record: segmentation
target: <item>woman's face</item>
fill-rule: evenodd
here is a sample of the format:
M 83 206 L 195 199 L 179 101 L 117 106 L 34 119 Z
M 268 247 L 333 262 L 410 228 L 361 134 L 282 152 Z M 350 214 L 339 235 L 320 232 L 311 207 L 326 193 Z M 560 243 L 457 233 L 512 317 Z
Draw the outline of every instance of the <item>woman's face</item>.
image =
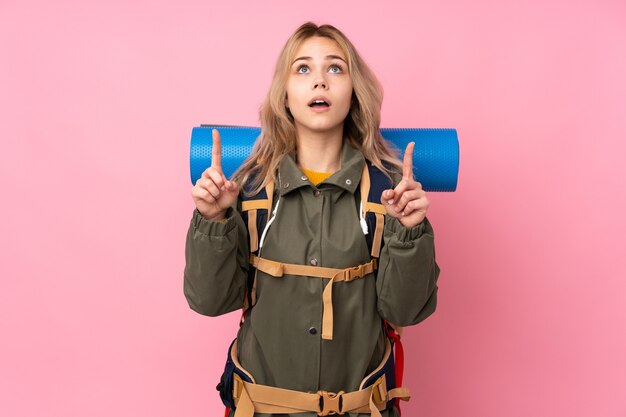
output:
M 338 129 L 342 131 L 344 121 L 350 109 L 353 88 L 351 76 L 348 71 L 347 58 L 336 42 L 329 38 L 314 36 L 304 41 L 299 47 L 291 64 L 286 86 L 287 96 L 287 106 L 293 116 L 298 131 L 307 130 L 314 132 L 330 132 Z M 325 103 L 313 104 L 315 99 L 321 100 Z

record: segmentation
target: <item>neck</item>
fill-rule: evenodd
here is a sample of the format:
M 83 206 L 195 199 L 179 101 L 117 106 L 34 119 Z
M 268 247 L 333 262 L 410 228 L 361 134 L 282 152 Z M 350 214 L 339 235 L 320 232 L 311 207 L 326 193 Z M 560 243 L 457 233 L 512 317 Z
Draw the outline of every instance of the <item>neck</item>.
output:
M 298 129 L 296 141 L 297 145 L 297 157 L 298 165 L 305 169 L 318 172 L 333 173 L 337 171 L 341 168 L 341 153 L 343 142 L 343 126 L 341 126 L 333 131 L 323 132 L 319 132 L 305 131 Z

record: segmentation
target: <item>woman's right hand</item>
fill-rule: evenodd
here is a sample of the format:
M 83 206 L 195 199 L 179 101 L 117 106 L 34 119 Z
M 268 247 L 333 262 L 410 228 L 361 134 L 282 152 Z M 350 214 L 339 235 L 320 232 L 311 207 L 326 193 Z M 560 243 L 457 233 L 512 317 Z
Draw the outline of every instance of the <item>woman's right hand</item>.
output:
M 192 188 L 192 197 L 199 212 L 208 220 L 215 221 L 224 219 L 227 209 L 234 204 L 238 195 L 238 187 L 235 182 L 227 180 L 223 173 L 221 163 L 221 141 L 218 129 L 212 129 L 212 136 L 213 141 L 211 166 L 205 170 Z

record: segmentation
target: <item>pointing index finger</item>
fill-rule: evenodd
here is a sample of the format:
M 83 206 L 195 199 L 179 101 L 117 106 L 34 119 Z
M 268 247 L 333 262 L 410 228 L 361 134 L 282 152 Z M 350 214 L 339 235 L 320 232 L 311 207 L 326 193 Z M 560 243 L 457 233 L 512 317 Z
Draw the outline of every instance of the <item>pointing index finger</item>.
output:
M 413 160 L 414 142 L 410 142 L 407 146 L 405 151 L 403 163 L 403 179 L 413 179 Z
M 213 129 L 212 132 L 213 145 L 212 146 L 212 153 L 211 166 L 221 171 L 222 166 L 221 161 L 222 154 L 221 151 L 221 140 L 219 132 L 217 129 Z

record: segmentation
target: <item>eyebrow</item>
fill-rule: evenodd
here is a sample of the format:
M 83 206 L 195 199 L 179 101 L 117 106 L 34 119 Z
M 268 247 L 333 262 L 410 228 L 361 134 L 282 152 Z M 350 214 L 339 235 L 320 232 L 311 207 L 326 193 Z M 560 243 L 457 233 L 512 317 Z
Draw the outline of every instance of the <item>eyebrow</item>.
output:
M 340 56 L 336 55 L 328 55 L 324 58 L 327 60 L 334 59 L 338 59 L 342 61 L 347 64 L 345 60 Z M 303 56 L 295 59 L 292 63 L 292 66 L 296 61 L 301 60 L 310 60 L 313 58 L 309 56 Z

